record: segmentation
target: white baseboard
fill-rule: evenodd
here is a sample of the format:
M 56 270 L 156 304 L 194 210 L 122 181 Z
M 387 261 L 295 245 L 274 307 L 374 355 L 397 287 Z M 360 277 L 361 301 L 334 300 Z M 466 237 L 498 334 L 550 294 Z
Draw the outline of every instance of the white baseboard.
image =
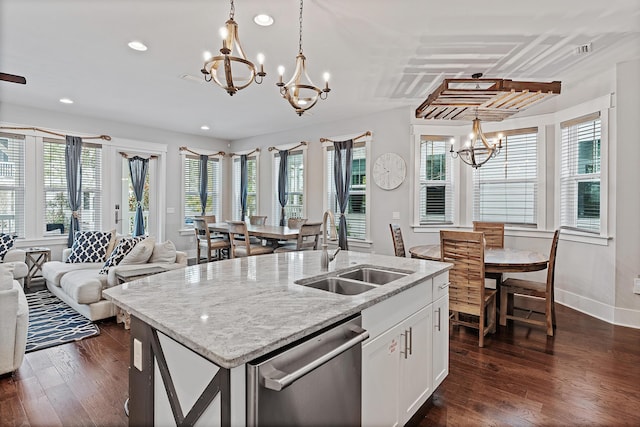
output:
M 580 295 L 570 292 L 555 288 L 555 298 L 556 302 L 591 316 L 612 324 L 640 329 L 640 310 L 626 309 L 612 306 Z

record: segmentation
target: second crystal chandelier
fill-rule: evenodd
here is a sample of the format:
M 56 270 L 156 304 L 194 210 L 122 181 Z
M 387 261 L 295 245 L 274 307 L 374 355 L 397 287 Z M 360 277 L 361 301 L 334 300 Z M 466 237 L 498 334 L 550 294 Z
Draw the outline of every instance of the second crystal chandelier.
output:
M 302 40 L 303 6 L 303 0 L 300 0 L 299 33 L 299 51 L 296 57 L 296 65 L 294 74 L 290 80 L 286 83 L 283 82 L 284 70 L 283 66 L 278 66 L 279 80 L 276 84 L 280 89 L 280 93 L 290 104 L 295 109 L 297 114 L 300 116 L 307 110 L 311 108 L 317 103 L 318 99 L 326 99 L 330 90 L 328 82 L 329 78 L 329 73 L 324 73 L 325 87 L 321 89 L 315 86 L 309 77 L 307 73 L 305 61 L 306 59 L 303 53 Z

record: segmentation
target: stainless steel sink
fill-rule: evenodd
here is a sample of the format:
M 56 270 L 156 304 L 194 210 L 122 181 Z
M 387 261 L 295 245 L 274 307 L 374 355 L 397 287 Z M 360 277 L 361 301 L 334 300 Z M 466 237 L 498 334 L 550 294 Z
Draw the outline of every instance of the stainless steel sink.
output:
M 305 281 L 297 281 L 296 283 L 303 286 L 315 288 L 342 295 L 356 295 L 374 288 L 376 287 L 365 283 L 343 279 L 338 277 L 326 277 L 317 280 Z
M 338 274 L 338 277 L 346 278 L 372 284 L 382 285 L 401 278 L 407 276 L 408 273 L 387 270 L 369 267 L 364 267 L 343 273 Z

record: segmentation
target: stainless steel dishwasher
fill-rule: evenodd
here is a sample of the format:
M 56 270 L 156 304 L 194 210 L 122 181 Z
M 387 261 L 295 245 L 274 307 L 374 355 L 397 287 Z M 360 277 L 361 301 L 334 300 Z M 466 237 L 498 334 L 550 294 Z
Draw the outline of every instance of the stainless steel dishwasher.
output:
M 357 426 L 361 424 L 361 342 L 369 336 L 368 332 L 361 328 L 361 315 L 356 315 L 276 352 L 251 362 L 247 366 L 247 425 L 254 426 Z

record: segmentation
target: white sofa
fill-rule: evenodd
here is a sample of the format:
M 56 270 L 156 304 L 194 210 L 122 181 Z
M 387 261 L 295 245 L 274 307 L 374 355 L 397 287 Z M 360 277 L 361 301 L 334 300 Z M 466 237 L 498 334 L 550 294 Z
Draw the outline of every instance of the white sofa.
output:
M 6 374 L 14 371 L 19 368 L 24 358 L 26 346 L 28 324 L 29 318 L 29 309 L 22 285 L 16 279 L 11 279 L 7 281 L 0 279 L 0 320 L 0 375 Z
M 5 266 L 13 270 L 14 279 L 18 280 L 18 282 L 22 284 L 27 274 L 28 270 L 27 264 L 25 262 L 26 255 L 24 250 L 20 249 L 13 248 L 8 250 L 0 264 Z
M 127 270 L 145 269 L 151 266 L 161 266 L 167 269 L 174 269 L 187 267 L 187 256 L 186 252 L 176 251 L 175 263 L 157 263 L 149 262 L 142 264 L 117 265 L 110 268 L 107 274 L 99 274 L 100 269 L 104 266 L 105 262 L 93 263 L 65 263 L 72 250 L 68 248 L 63 250 L 62 261 L 51 261 L 44 264 L 42 270 L 43 277 L 45 278 L 47 287 L 52 293 L 72 307 L 81 314 L 93 321 L 115 316 L 117 312 L 116 305 L 102 297 L 102 290 L 117 285 L 116 272 Z

